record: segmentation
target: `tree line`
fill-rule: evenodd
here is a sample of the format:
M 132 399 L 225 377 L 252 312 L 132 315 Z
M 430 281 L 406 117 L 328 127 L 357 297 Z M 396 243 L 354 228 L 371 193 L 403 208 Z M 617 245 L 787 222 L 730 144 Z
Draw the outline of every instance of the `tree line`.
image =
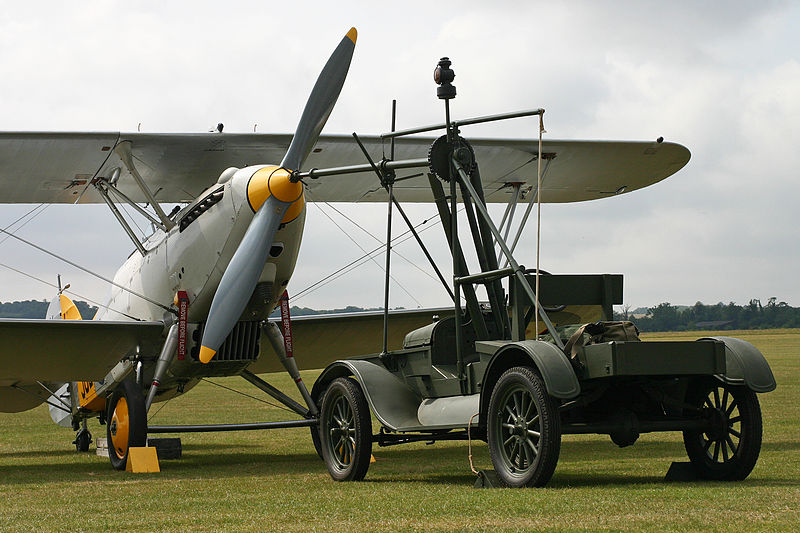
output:
M 647 309 L 646 315 L 642 317 L 631 317 L 626 307 L 621 313 L 615 312 L 615 318 L 623 320 L 632 320 L 641 331 L 675 331 L 792 328 L 800 328 L 800 308 L 791 307 L 785 301 L 780 301 L 775 297 L 770 297 L 764 305 L 759 299 L 752 299 L 747 305 L 738 305 L 733 302 L 726 304 L 707 305 L 699 302 L 689 307 L 678 307 L 666 302 Z
M 0 318 L 37 319 L 44 319 L 49 305 L 49 301 L 27 300 L 26 301 L 4 302 L 0 302 Z M 97 306 L 91 306 L 87 303 L 83 301 L 73 301 L 80 312 L 83 319 L 91 319 L 95 314 L 97 310 Z
M 800 328 L 800 308 L 792 307 L 772 296 L 764 305 L 759 299 L 753 299 L 746 305 L 738 305 L 734 303 L 709 305 L 699 302 L 689 307 L 673 305 L 667 302 L 648 308 L 644 316 L 632 316 L 628 306 L 623 307 L 621 312 L 614 312 L 614 320 L 632 320 L 640 330 L 650 332 L 663 331 L 715 330 L 789 328 Z M 28 300 L 4 303 L 0 301 L 0 318 L 25 318 L 40 319 L 45 317 L 48 305 L 47 301 Z M 380 308 L 365 309 L 353 306 L 331 310 L 319 310 L 303 307 L 291 306 L 290 313 L 295 316 L 380 310 Z M 74 301 L 84 319 L 92 319 L 98 308 L 83 301 Z M 273 313 L 273 317 L 280 317 L 278 308 Z

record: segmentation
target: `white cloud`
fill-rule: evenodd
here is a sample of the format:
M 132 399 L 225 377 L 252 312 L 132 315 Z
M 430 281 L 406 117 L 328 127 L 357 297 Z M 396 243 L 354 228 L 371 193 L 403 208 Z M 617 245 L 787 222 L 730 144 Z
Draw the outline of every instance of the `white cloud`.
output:
M 545 206 L 543 266 L 553 271 L 626 273 L 626 300 L 636 305 L 776 297 L 800 306 L 797 200 L 800 196 L 797 125 L 800 121 L 800 70 L 796 32 L 800 8 L 782 2 L 657 2 L 575 3 L 463 2 L 457 7 L 417 2 L 382 7 L 370 2 L 282 5 L 259 2 L 130 2 L 95 2 L 79 4 L 17 4 L 0 14 L 0 66 L 5 130 L 134 130 L 141 121 L 143 131 L 205 131 L 220 121 L 233 131 L 292 132 L 313 81 L 332 46 L 351 25 L 359 27 L 359 40 L 349 79 L 325 131 L 374 133 L 388 129 L 391 98 L 398 98 L 399 128 L 441 121 L 442 105 L 435 97 L 431 73 L 439 56 L 452 56 L 459 95 L 453 103 L 454 116 L 477 115 L 543 106 L 550 138 L 653 139 L 661 135 L 692 149 L 692 161 L 677 175 L 647 190 L 585 205 Z M 131 248 L 103 207 L 54 206 L 21 233 L 109 276 Z M 297 272 L 291 286 L 295 292 L 361 255 L 360 250 L 312 208 Z M 383 272 L 373 263 L 302 299 L 299 304 L 320 307 L 381 304 Z M 393 263 L 399 280 L 426 306 L 447 302 L 436 282 L 399 260 Z M 2 261 L 50 280 L 67 268 L 5 242 Z M 50 297 L 52 290 L 0 268 L 1 300 Z M 537 132 L 533 121 L 519 120 L 473 129 L 464 134 L 531 137 Z M 345 211 L 379 236 L 384 235 L 383 206 L 344 206 Z M 533 264 L 535 227 L 530 225 L 520 251 L 520 262 Z M 72 273 L 73 284 L 99 296 L 107 289 L 82 274 Z M 0 225 L 31 207 L 5 205 L 0 211 Z M 392 287 L 393 305 L 417 305 L 401 288 Z M 425 259 L 407 242 L 400 250 L 429 271 Z M 437 236 L 437 257 L 448 266 L 439 228 L 424 233 Z M 418 222 L 434 209 L 409 207 Z M 364 247 L 371 249 L 375 241 L 352 230 Z

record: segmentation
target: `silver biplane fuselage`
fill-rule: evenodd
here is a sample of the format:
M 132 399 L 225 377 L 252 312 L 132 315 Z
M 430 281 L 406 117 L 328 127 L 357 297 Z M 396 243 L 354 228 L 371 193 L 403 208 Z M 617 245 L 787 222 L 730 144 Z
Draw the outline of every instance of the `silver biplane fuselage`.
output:
M 223 274 L 254 216 L 254 212 L 248 201 L 247 187 L 252 176 L 267 165 L 260 165 L 237 169 L 229 169 L 222 173 L 217 183 L 205 191 L 193 202 L 180 211 L 175 217 L 176 225 L 167 232 L 157 229 L 143 244 L 148 253 L 142 255 L 134 251 L 114 276 L 114 283 L 146 296 L 167 306 L 172 305 L 177 291 L 186 290 L 191 303 L 189 310 L 189 322 L 204 321 Z M 300 245 L 305 218 L 304 207 L 297 217 L 281 225 L 271 249 L 269 257 L 258 282 L 272 284 L 272 289 L 266 306 L 271 312 L 293 273 Z M 107 306 L 101 308 L 95 316 L 95 320 L 130 320 L 130 316 L 143 320 L 161 320 L 165 317 L 163 309 L 116 286 L 112 286 Z
M 254 174 L 275 168 L 263 164 L 240 169 L 230 168 L 223 172 L 218 181 L 174 216 L 175 226 L 167 232 L 158 229 L 142 243 L 147 253 L 133 252 L 116 273 L 107 304 L 99 309 L 93 320 L 122 321 L 136 319 L 147 321 L 162 321 L 169 313 L 151 301 L 159 302 L 166 307 L 174 305 L 178 291 L 186 291 L 190 304 L 188 308 L 188 323 L 195 324 L 205 321 L 222 277 L 255 215 L 247 192 Z M 265 320 L 276 306 L 294 270 L 301 242 L 305 219 L 304 197 L 293 203 L 294 212 L 288 214 L 275 235 L 274 243 L 263 243 L 271 248 L 269 257 L 260 275 L 256 290 L 239 320 L 252 322 Z M 158 398 L 171 397 L 170 390 L 180 386 L 181 390 L 189 389 L 194 383 L 187 382 L 185 373 L 171 369 L 160 384 Z M 206 375 L 220 375 L 220 367 L 200 365 L 195 356 L 190 374 L 193 382 L 203 376 L 203 368 L 207 369 Z M 187 353 L 191 353 L 200 340 L 187 338 Z M 149 300 L 138 297 L 136 293 L 148 296 Z M 144 354 L 154 358 L 157 354 Z M 253 186 L 248 193 L 253 196 Z

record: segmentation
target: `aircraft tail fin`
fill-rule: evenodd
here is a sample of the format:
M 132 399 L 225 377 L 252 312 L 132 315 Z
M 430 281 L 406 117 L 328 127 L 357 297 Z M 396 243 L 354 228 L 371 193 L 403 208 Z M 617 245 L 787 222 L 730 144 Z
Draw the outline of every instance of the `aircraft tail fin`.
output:
M 49 412 L 52 420 L 57 424 L 64 427 L 72 427 L 72 387 L 70 383 L 63 383 L 48 400 L 49 408 Z M 50 303 L 46 313 L 46 319 L 51 320 L 82 320 L 81 314 L 74 302 L 60 290 Z
M 61 292 L 59 292 L 49 305 L 46 314 L 46 319 L 50 320 L 54 319 L 73 320 L 83 320 L 79 310 L 72 300 Z

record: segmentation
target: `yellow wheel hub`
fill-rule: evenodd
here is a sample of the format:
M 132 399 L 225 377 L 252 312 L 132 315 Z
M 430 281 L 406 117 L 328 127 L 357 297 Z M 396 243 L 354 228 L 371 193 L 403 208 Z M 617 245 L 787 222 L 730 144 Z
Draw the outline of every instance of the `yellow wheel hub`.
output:
M 118 458 L 122 459 L 126 455 L 128 448 L 129 436 L 130 428 L 128 406 L 125 398 L 120 398 L 116 404 L 112 418 L 109 422 L 112 438 L 111 438 L 114 450 Z

